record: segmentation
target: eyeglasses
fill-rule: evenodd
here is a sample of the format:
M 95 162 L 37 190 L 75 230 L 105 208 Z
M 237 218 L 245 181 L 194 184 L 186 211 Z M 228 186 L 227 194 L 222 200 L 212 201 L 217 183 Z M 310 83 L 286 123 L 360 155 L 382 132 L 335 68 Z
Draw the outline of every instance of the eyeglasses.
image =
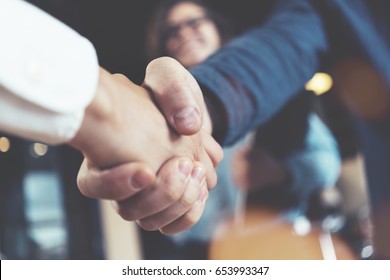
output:
M 188 27 L 192 29 L 192 30 L 196 30 L 203 22 L 209 20 L 209 19 L 206 15 L 195 18 L 189 19 L 174 25 L 167 26 L 163 32 L 165 40 L 169 40 L 168 39 L 177 37 L 181 29 L 185 28 L 183 27 Z

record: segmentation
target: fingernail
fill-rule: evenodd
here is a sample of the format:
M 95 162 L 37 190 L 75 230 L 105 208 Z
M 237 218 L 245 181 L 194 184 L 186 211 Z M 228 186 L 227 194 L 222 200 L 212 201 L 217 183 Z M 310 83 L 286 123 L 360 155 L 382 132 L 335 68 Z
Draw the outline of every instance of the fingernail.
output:
M 193 179 L 196 179 L 200 184 L 205 178 L 205 172 L 204 168 L 200 166 L 196 166 L 192 172 L 192 175 L 191 175 Z
M 174 121 L 176 126 L 184 127 L 188 129 L 193 127 L 197 125 L 199 117 L 199 115 L 197 111 L 194 107 L 186 107 L 174 115 Z
M 193 166 L 192 162 L 190 160 L 184 159 L 179 162 L 179 169 L 180 173 L 184 175 L 186 178 L 191 174 Z
M 197 200 L 198 200 L 198 202 L 202 203 L 202 204 L 206 202 L 209 196 L 209 192 L 207 188 L 207 186 L 204 182 L 204 184 L 202 184 L 202 187 Z

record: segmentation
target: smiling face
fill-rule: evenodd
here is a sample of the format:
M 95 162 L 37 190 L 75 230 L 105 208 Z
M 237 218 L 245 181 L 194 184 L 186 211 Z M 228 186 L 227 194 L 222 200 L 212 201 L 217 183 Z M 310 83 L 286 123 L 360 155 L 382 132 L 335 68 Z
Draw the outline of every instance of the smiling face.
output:
M 221 38 L 216 26 L 206 15 L 206 13 L 202 7 L 190 2 L 184 2 L 176 5 L 171 9 L 167 16 L 165 36 L 166 40 L 166 48 L 168 55 L 176 59 L 186 67 L 191 67 L 200 63 L 221 47 Z

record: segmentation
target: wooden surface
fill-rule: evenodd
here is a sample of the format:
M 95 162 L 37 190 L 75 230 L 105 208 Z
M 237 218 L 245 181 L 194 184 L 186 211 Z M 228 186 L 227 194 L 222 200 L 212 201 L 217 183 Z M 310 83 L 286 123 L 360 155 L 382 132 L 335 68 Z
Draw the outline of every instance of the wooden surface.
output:
M 318 227 L 312 224 L 311 229 L 308 233 L 299 235 L 294 229 L 293 224 L 278 212 L 265 209 L 258 208 L 247 210 L 244 218 L 240 221 L 234 220 L 226 221 L 219 229 L 216 233 L 214 240 L 210 246 L 209 255 L 209 259 L 220 260 L 232 259 L 243 260 L 257 259 L 278 260 L 310 260 L 333 259 L 355 259 L 355 256 L 348 246 L 335 234 L 329 234 L 321 232 Z M 321 247 L 320 241 L 321 237 L 326 244 Z
M 105 200 L 100 200 L 100 209 L 102 221 L 105 255 L 105 259 L 110 260 L 137 260 L 142 259 L 142 251 L 139 233 L 136 223 L 123 220 L 114 210 L 110 202 Z

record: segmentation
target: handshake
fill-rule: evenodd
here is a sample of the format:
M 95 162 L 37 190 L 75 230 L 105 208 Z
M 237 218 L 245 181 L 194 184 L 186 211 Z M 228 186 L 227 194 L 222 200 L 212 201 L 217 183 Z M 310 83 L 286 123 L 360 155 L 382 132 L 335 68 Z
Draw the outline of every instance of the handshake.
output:
M 223 153 L 221 148 L 211 136 L 212 128 L 211 120 L 206 108 L 200 88 L 191 74 L 174 59 L 164 57 L 152 61 L 147 67 L 144 83 L 140 87 L 122 75 L 109 73 L 101 68 L 98 87 L 93 101 L 86 110 L 81 128 L 69 144 L 83 152 L 85 158 L 78 175 L 78 185 L 81 192 L 87 197 L 113 200 L 117 212 L 125 220 L 136 221 L 144 230 L 158 230 L 166 234 L 173 234 L 187 229 L 197 222 L 203 212 L 209 191 L 217 182 L 215 167 L 222 161 Z

